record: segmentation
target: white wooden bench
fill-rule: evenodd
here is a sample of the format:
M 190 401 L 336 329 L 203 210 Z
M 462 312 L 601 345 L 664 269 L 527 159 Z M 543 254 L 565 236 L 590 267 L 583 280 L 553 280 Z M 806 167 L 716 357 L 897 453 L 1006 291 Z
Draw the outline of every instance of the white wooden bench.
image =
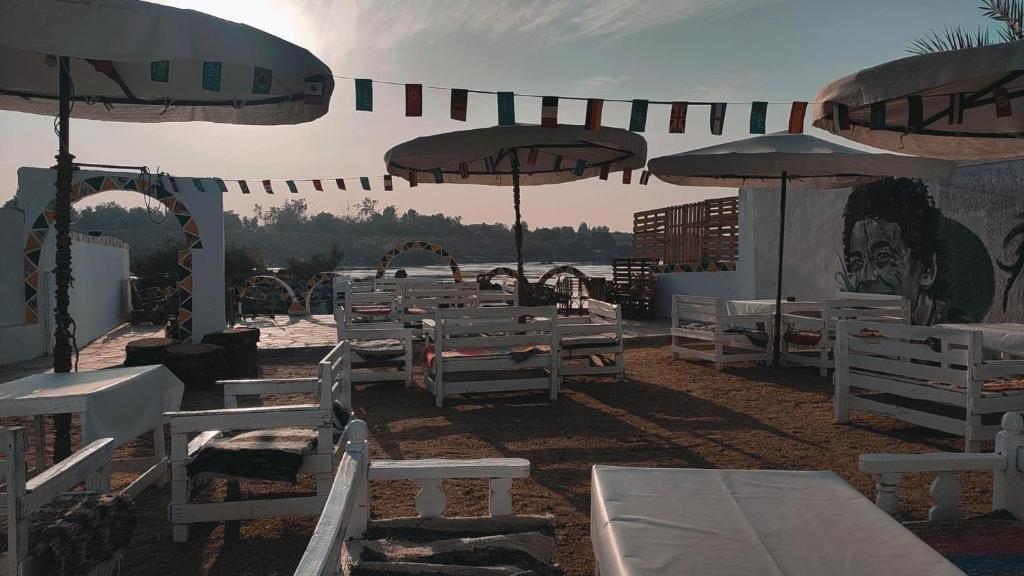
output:
M 595 375 L 612 376 L 621 382 L 624 378 L 624 351 L 621 306 L 591 299 L 588 303 L 588 316 L 558 316 L 558 329 L 560 341 L 559 356 L 559 377 L 576 375 Z
M 339 337 L 344 326 L 396 321 L 399 317 L 396 294 L 385 292 L 349 292 L 343 302 L 335 306 L 334 315 Z
M 695 359 L 713 362 L 717 370 L 721 370 L 723 364 L 733 362 L 772 362 L 772 339 L 771 334 L 772 316 L 768 314 L 729 314 L 722 299 L 714 297 L 705 297 L 674 294 L 672 300 L 671 350 L 675 358 Z
M 306 550 L 295 572 L 295 576 L 335 576 L 344 573 L 347 549 L 357 546 L 367 530 L 369 518 L 369 481 L 412 480 L 421 489 L 416 497 L 416 513 L 422 518 L 437 518 L 444 512 L 445 498 L 441 489 L 443 480 L 473 478 L 489 480 L 489 517 L 499 517 L 512 515 L 511 492 L 513 479 L 529 477 L 530 464 L 527 460 L 511 458 L 464 460 L 432 459 L 422 460 L 370 461 L 365 423 L 356 419 L 349 426 L 350 434 L 325 506 Z
M 352 324 L 339 325 L 339 340 L 348 340 L 351 344 L 352 362 L 351 383 L 395 381 L 404 381 L 406 387 L 412 387 L 414 370 L 413 353 L 413 330 L 400 322 Z M 394 353 L 398 349 L 402 350 L 400 354 Z M 382 345 L 387 350 L 381 350 Z
M 1019 520 L 1024 520 L 1024 434 L 1024 419 L 1019 412 L 1009 412 L 1003 415 L 1001 424 L 1002 430 L 996 434 L 994 453 L 936 453 L 914 454 L 862 454 L 859 460 L 859 469 L 872 476 L 876 483 L 876 504 L 891 515 L 899 517 L 898 489 L 903 476 L 912 473 L 931 473 L 936 475 L 929 492 L 934 504 L 929 511 L 928 520 L 954 520 L 962 517 L 959 500 L 961 491 L 957 476 L 962 471 L 993 471 L 993 510 L 1006 510 Z
M 784 309 L 781 319 L 781 361 L 788 364 L 812 366 L 819 368 L 821 376 L 828 376 L 829 370 L 834 369 L 834 351 L 837 322 L 841 320 L 861 320 L 910 324 L 910 303 L 905 297 L 841 292 L 839 298 L 818 303 L 801 305 L 796 309 L 788 312 Z
M 418 323 L 433 316 L 435 310 L 446 308 L 456 308 L 477 307 L 480 303 L 479 296 L 480 290 L 478 285 L 474 283 L 437 283 L 431 284 L 410 283 L 400 285 L 399 296 L 399 317 L 403 322 L 412 323 Z
M 334 401 L 338 400 L 351 414 L 351 360 L 350 341 L 340 342 L 319 364 L 319 376 L 315 378 L 301 378 L 219 381 L 224 390 L 225 409 L 166 413 L 172 438 L 171 461 L 172 488 L 170 512 L 174 542 L 185 542 L 188 537 L 188 525 L 192 523 L 227 521 L 293 515 L 320 514 L 333 480 L 333 465 L 344 444 L 345 433 L 336 445 L 334 441 Z M 208 443 L 228 432 L 252 431 L 279 428 L 315 429 L 317 434 L 315 453 L 304 455 L 299 474 L 312 475 L 316 481 L 316 494 L 260 500 L 194 503 L 189 491 L 199 479 L 189 477 L 186 466 Z M 316 394 L 316 403 L 238 408 L 238 399 L 242 396 L 258 396 L 283 394 Z
M 977 332 L 889 323 L 843 320 L 838 323 L 834 405 L 836 422 L 847 423 L 850 410 L 862 410 L 891 417 L 917 425 L 965 437 L 966 452 L 978 452 L 981 441 L 993 439 L 1001 427 L 986 419 L 998 419 L 1003 413 L 1024 409 L 1024 388 L 1008 386 L 992 386 L 994 380 L 1024 376 L 1024 360 L 984 360 L 981 334 Z M 962 416 L 949 414 L 949 407 L 962 412 Z
M 40 573 L 33 568 L 33 561 L 28 545 L 28 518 L 56 498 L 84 482 L 88 491 L 105 492 L 110 490 L 110 466 L 114 448 L 114 440 L 110 438 L 96 440 L 76 451 L 69 457 L 31 478 L 27 478 L 25 429 L 17 428 L 0 428 L 0 448 L 5 458 L 0 469 L 6 492 L 0 493 L 0 511 L 7 526 L 7 550 L 0 554 L 0 574 L 7 576 L 17 576 Z
M 466 393 L 547 390 L 551 400 L 556 400 L 559 380 L 558 367 L 558 326 L 555 307 L 510 307 L 454 308 L 437 309 L 432 320 L 424 320 L 423 327 L 426 347 L 432 358 L 424 368 L 424 381 L 428 390 L 434 394 L 436 407 L 442 407 L 444 397 Z

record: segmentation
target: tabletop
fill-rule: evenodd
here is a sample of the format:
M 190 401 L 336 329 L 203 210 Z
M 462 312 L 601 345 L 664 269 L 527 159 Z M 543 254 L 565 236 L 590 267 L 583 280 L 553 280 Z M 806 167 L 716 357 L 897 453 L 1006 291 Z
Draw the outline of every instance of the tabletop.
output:
M 592 473 L 591 506 L 591 537 L 600 576 L 834 575 L 897 574 L 908 576 L 964 575 L 961 571 L 831 471 L 715 470 L 594 466 Z
M 983 347 L 988 350 L 1024 357 L 1024 324 L 1018 323 L 951 323 L 937 325 L 937 327 L 959 330 L 978 331 L 982 332 Z
M 43 373 L 0 384 L 0 416 L 30 416 L 61 413 L 82 413 L 83 440 L 87 442 L 104 437 L 113 437 L 117 446 L 160 424 L 163 412 L 178 410 L 184 390 L 183 383 L 163 365 L 64 373 Z

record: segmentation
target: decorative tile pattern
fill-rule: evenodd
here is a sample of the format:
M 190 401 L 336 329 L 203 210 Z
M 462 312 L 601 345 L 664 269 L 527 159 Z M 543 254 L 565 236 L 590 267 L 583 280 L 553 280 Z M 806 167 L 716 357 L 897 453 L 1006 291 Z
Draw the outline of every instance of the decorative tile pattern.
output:
M 164 204 L 180 224 L 185 235 L 188 257 L 188 275 L 182 276 L 180 271 L 182 260 L 179 254 L 179 278 L 189 280 L 187 307 L 179 303 L 179 326 L 183 325 L 181 318 L 187 318 L 188 336 L 191 337 L 191 250 L 203 248 L 199 227 L 183 202 L 159 183 L 158 179 L 150 177 L 98 176 L 83 178 L 79 175 L 71 184 L 71 203 L 107 190 L 123 190 L 139 192 Z M 34 222 L 26 240 L 24 252 L 25 304 L 25 324 L 36 324 L 39 320 L 39 264 L 43 245 L 54 220 L 55 198 Z M 179 290 L 182 294 L 182 283 L 180 279 Z
M 424 241 L 411 241 L 403 244 L 397 244 L 387 251 L 387 252 L 378 263 L 376 273 L 376 278 L 383 278 L 387 269 L 394 257 L 404 252 L 412 250 L 427 250 L 441 257 L 446 265 L 450 266 L 455 282 L 463 282 L 461 271 L 454 257 L 450 254 L 440 245 Z
M 562 266 L 558 266 L 551 269 L 546 272 L 537 280 L 536 284 L 541 285 L 545 284 L 547 280 L 558 275 L 567 274 L 574 276 L 581 279 L 588 279 L 587 275 L 571 265 L 564 265 Z
M 506 276 L 514 279 L 517 278 L 517 271 L 508 267 L 496 267 L 480 277 L 488 282 L 495 277 L 500 276 Z
M 285 292 L 290 300 L 290 302 L 287 312 L 288 316 L 300 316 L 305 314 L 306 308 L 288 284 L 276 276 L 262 275 L 258 275 L 247 278 L 240 287 L 238 293 L 238 299 L 241 301 L 247 290 L 255 286 L 270 287 L 279 287 Z
M 331 280 L 335 277 L 341 275 L 332 271 L 327 272 L 322 272 L 315 275 L 308 279 L 301 295 L 301 299 L 304 304 L 305 314 L 308 315 L 311 313 L 310 304 L 310 296 L 315 288 L 320 284 L 326 281 Z
M 736 261 L 723 261 L 721 262 L 709 262 L 655 265 L 651 267 L 651 274 L 670 273 L 695 272 L 715 272 L 736 271 Z

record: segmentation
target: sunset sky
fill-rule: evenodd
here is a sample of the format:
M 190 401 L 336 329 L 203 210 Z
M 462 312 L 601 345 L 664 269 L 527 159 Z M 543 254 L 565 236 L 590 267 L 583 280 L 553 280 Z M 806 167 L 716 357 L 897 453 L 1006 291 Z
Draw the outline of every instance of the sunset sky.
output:
M 691 110 L 685 135 L 667 134 L 668 107 L 652 107 L 646 131 L 650 158 L 747 136 L 749 106 L 741 102 L 811 100 L 820 85 L 857 69 L 907 55 L 904 47 L 913 36 L 959 22 L 970 28 L 986 23 L 972 1 L 958 0 L 601 0 L 488 1 L 484 0 L 176 0 L 160 2 L 252 25 L 310 49 L 339 75 L 444 86 L 580 97 L 675 100 L 717 100 L 730 102 L 723 137 L 710 136 L 706 108 Z M 352 81 L 338 78 L 329 115 L 310 124 L 276 127 L 231 126 L 197 123 L 137 125 L 76 120 L 72 122 L 72 150 L 80 161 L 147 166 L 177 175 L 232 179 L 357 177 L 384 173 L 383 154 L 392 146 L 415 136 L 496 124 L 494 95 L 470 95 L 468 123 L 448 119 L 448 92 L 427 90 L 423 118 L 405 118 L 401 86 L 376 85 L 374 113 L 354 111 Z M 624 186 L 614 177 L 608 180 L 523 189 L 523 218 L 532 226 L 575 225 L 581 221 L 629 231 L 635 211 L 735 193 L 731 190 L 674 187 L 651 179 L 650 186 Z M 409 187 L 398 181 L 394 192 L 384 192 L 378 179 L 373 192 L 302 192 L 312 209 L 343 213 L 367 194 L 403 210 L 460 215 L 467 222 L 511 222 L 511 190 L 455 185 Z M 56 144 L 51 118 L 0 111 L 0 203 L 15 194 L 17 167 L 52 165 Z M 290 194 L 241 196 L 232 183 L 224 208 L 248 215 L 254 203 L 270 206 L 288 199 Z M 629 104 L 605 104 L 604 124 L 623 127 L 628 125 Z M 519 121 L 540 122 L 540 99 L 519 98 L 516 111 Z M 582 124 L 585 104 L 562 101 L 559 121 Z M 784 129 L 789 106 L 769 106 L 768 131 Z M 93 200 L 139 205 L 137 194 L 108 192 Z

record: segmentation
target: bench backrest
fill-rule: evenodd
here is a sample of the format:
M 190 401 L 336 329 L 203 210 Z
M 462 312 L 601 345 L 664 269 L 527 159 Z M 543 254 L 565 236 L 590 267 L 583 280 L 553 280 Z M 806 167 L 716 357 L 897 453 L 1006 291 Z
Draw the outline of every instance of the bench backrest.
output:
M 350 340 L 342 340 L 318 362 L 318 382 L 319 404 L 321 409 L 332 409 L 334 400 L 339 400 L 343 407 L 351 413 L 353 409 L 351 382 L 352 365 L 351 344 Z
M 976 332 L 894 323 L 844 320 L 838 322 L 836 350 L 836 371 L 849 374 L 849 384 L 856 387 L 860 379 L 879 379 L 950 385 L 965 388 L 970 388 L 972 367 L 982 360 L 982 342 L 980 332 Z
M 716 324 L 722 309 L 721 299 L 714 297 L 708 297 L 674 294 L 672 298 L 672 313 L 673 327 L 677 327 L 683 324 L 692 323 Z
M 479 302 L 478 295 L 480 291 L 478 285 L 465 283 L 460 283 L 441 287 L 407 287 L 402 290 L 400 302 L 403 310 L 416 309 L 424 310 L 429 312 L 439 308 L 452 307 L 464 307 L 477 306 Z
M 867 298 L 853 298 L 859 294 L 851 294 L 850 296 L 824 302 L 823 318 L 832 321 L 847 319 L 852 320 L 884 321 L 889 322 L 900 322 L 910 324 L 910 302 L 905 298 L 896 296 L 880 295 L 871 295 Z
M 483 306 L 493 306 L 498 305 L 519 306 L 518 291 L 508 292 L 504 290 L 482 289 L 477 292 L 478 305 Z
M 557 312 L 555 307 L 535 307 L 507 306 L 501 307 L 467 308 L 443 308 L 435 310 L 434 315 L 437 337 L 436 345 L 447 349 L 463 347 L 467 348 L 503 346 L 550 345 L 553 352 L 558 342 Z M 527 322 L 519 322 L 527 317 L 532 319 Z

